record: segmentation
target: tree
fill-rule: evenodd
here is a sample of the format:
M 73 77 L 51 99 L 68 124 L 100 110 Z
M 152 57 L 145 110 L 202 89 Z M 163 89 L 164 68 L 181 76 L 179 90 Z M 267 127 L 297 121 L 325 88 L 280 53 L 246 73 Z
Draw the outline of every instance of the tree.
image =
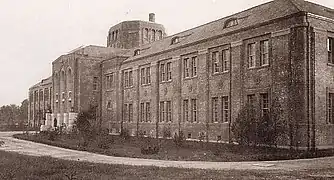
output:
M 233 134 L 234 134 L 235 141 L 242 145 L 249 145 L 256 142 L 256 126 L 257 122 L 256 111 L 254 106 L 250 104 L 246 104 L 239 112 L 239 113 L 235 121 L 232 125 L 231 129 Z
M 95 108 L 91 106 L 88 110 L 83 111 L 79 113 L 75 122 L 74 123 L 84 141 L 84 146 L 88 146 L 88 142 L 93 136 L 94 131 L 92 127 L 91 122 L 95 120 Z

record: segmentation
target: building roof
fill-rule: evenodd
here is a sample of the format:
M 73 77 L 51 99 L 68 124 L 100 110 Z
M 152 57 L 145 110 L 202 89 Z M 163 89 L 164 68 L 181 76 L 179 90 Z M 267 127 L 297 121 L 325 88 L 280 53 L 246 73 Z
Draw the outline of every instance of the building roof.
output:
M 29 90 L 32 89 L 39 88 L 44 85 L 51 84 L 52 82 L 52 76 L 49 77 L 44 79 L 42 79 L 42 80 L 31 87 L 30 86 Z
M 190 44 L 194 43 L 220 35 L 248 27 L 266 22 L 283 17 L 284 17 L 300 12 L 307 12 L 318 15 L 323 16 L 334 19 L 334 10 L 323 6 L 302 0 L 275 0 L 269 2 L 232 15 L 185 31 L 169 36 L 159 41 L 144 45 L 139 48 L 141 51 L 139 55 L 134 56 L 134 52 L 129 59 L 124 62 L 135 60 L 135 59 L 151 55 L 165 51 L 171 50 Z M 237 25 L 225 28 L 227 22 L 232 20 L 237 20 Z M 174 44 L 171 44 L 173 38 L 179 38 L 178 42 Z

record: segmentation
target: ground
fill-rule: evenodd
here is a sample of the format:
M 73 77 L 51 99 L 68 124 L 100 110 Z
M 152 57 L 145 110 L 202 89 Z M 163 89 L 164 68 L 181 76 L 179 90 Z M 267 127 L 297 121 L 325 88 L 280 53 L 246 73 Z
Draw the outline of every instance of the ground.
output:
M 18 179 L 39 179 L 34 177 L 38 177 L 38 172 L 44 172 L 48 175 L 44 177 L 50 179 L 62 175 L 70 169 L 78 171 L 78 177 L 91 177 L 87 179 L 186 179 L 280 179 L 327 179 L 334 178 L 334 157 L 330 157 L 313 159 L 297 160 L 253 162 L 205 162 L 183 161 L 169 161 L 119 157 L 114 157 L 85 152 L 66 149 L 20 140 L 12 138 L 13 132 L 0 133 L 0 140 L 6 143 L 0 148 L 2 155 L 5 151 L 14 152 L 26 155 L 39 156 L 43 157 L 30 157 L 13 154 L 5 154 L 0 156 L 0 166 L 0 172 L 4 175 L 9 167 L 15 167 L 13 171 L 16 170 L 19 176 Z M 32 165 L 26 170 L 20 166 L 24 160 Z M 58 159 L 69 160 L 74 161 L 63 161 Z M 36 167 L 34 163 L 41 164 Z M 31 158 L 43 158 L 41 159 L 29 159 Z M 190 169 L 178 169 L 180 168 L 192 168 Z M 135 166 L 127 166 L 129 165 L 137 165 Z M 30 177 L 29 175 L 35 175 Z

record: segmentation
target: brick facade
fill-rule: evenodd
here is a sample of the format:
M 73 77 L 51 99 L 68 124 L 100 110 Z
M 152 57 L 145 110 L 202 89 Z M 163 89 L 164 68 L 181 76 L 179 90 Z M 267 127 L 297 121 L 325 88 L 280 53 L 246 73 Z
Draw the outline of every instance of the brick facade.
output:
M 233 138 L 231 126 L 237 117 L 240 109 L 248 102 L 254 103 L 259 116 L 270 112 L 274 101 L 280 104 L 282 111 L 281 117 L 287 121 L 291 134 L 280 144 L 301 147 L 308 147 L 314 144 L 318 147 L 334 146 L 334 126 L 331 120 L 333 111 L 328 98 L 334 91 L 333 75 L 334 67 L 328 58 L 328 37 L 334 37 L 334 15 L 331 9 L 301 0 L 276 0 L 224 18 L 165 38 L 163 26 L 153 22 L 133 21 L 126 21 L 111 28 L 108 33 L 108 47 L 86 47 L 59 58 L 53 62 L 53 112 L 63 114 L 71 110 L 77 112 L 87 108 L 92 104 L 97 105 L 97 124 L 115 134 L 126 129 L 133 135 L 162 136 L 167 132 L 172 136 L 182 131 L 188 139 L 198 139 L 202 136 L 211 141 L 232 142 Z M 66 99 L 63 106 L 57 105 L 56 94 L 73 90 L 73 99 L 70 105 Z M 161 30 L 163 39 L 159 40 L 150 38 L 145 31 L 145 29 Z M 73 81 L 64 83 L 61 79 L 63 69 L 67 74 L 69 67 L 72 71 Z M 119 34 L 115 37 L 116 29 Z M 84 50 L 86 54 L 79 53 Z

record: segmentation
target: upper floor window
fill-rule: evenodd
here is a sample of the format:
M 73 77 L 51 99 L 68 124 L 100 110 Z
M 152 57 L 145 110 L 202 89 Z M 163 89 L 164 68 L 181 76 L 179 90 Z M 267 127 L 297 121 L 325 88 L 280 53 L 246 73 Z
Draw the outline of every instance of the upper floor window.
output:
M 170 62 L 162 61 L 164 62 L 160 62 L 159 67 L 160 65 L 159 77 L 160 75 L 160 82 L 164 82 L 171 81 L 172 79 L 172 74 L 171 69 L 172 71 L 171 66 L 171 62 Z
M 114 74 L 112 73 L 107 75 L 106 76 L 106 88 L 107 90 L 112 88 L 114 79 Z
M 226 49 L 222 50 L 222 71 L 224 72 L 228 72 L 230 68 L 229 65 L 230 54 L 230 50 L 229 49 Z
M 256 47 L 255 45 L 257 44 L 253 43 L 251 43 L 247 45 L 248 49 L 247 47 L 248 59 L 248 68 L 252 68 L 256 66 Z
M 334 52 L 333 50 L 334 44 L 333 44 L 334 42 L 334 38 L 330 37 L 327 39 L 327 43 L 328 57 L 328 62 L 332 64 L 334 64 L 334 54 L 333 56 Z
M 93 89 L 94 91 L 98 90 L 98 77 L 93 77 Z
M 186 57 L 183 61 L 183 70 L 184 78 L 190 77 L 189 76 L 189 59 L 187 58 Z
M 146 27 L 143 31 L 143 36 L 144 40 L 148 41 L 149 31 Z
M 234 18 L 227 20 L 224 25 L 224 28 L 226 28 L 238 25 L 238 19 L 237 18 Z
M 126 87 L 132 87 L 133 85 L 133 77 L 132 70 L 130 69 L 126 70 L 125 69 L 123 73 L 123 77 L 124 87 L 128 88 Z
M 265 41 L 261 41 L 260 44 L 260 53 L 261 51 L 260 55 L 261 53 L 260 60 L 260 65 L 262 66 L 269 65 L 269 41 L 267 40 L 263 40 Z
M 141 73 L 140 72 L 141 78 L 141 85 L 146 85 L 151 83 L 150 71 L 150 67 L 142 67 L 140 71 Z
M 195 77 L 197 76 L 197 56 L 192 56 L 194 57 L 185 57 L 183 60 L 183 76 L 184 78 Z
M 172 46 L 174 44 L 180 43 L 179 42 L 179 37 L 177 36 L 175 37 L 173 37 L 171 41 Z
M 162 31 L 160 29 L 158 32 L 157 30 L 157 35 L 156 39 L 159 40 L 163 39 L 162 38 Z
M 156 32 L 153 28 L 151 32 L 152 33 L 151 37 L 151 41 L 154 42 L 156 39 Z
M 140 55 L 140 51 L 141 53 L 140 49 L 136 49 L 134 52 L 134 56 L 136 56 Z
M 213 73 L 218 73 L 220 71 L 219 68 L 219 53 L 220 52 L 216 51 L 212 53 L 212 57 L 213 69 Z

